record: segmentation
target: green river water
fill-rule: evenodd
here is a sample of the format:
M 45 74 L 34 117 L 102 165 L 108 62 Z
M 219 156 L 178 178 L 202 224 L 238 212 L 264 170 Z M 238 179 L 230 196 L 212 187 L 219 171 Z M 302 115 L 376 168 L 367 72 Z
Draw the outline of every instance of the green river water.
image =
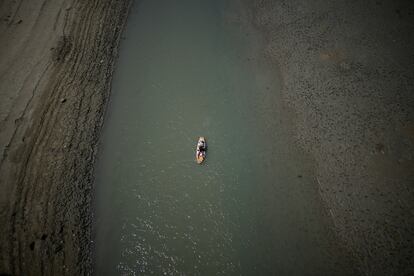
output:
M 94 220 L 94 274 L 99 275 L 330 275 L 345 274 L 346 263 L 331 233 L 331 224 L 322 205 L 308 159 L 291 145 L 287 127 L 290 121 L 282 117 L 282 106 L 278 100 L 279 86 L 276 70 L 259 57 L 260 39 L 241 19 L 246 18 L 236 1 L 202 0 L 156 1 L 143 0 L 134 3 L 121 44 L 120 54 L 112 86 L 112 92 L 101 140 L 95 173 Z M 195 145 L 199 136 L 205 136 L 209 147 L 204 165 L 195 164 Z

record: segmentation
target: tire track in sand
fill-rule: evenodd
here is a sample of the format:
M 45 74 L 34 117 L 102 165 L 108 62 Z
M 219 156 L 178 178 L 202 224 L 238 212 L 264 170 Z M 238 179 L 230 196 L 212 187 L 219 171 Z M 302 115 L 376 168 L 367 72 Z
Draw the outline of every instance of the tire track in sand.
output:
M 4 159 L 0 167 L 0 190 L 3 195 L 0 199 L 0 223 L 6 226 L 0 229 L 0 273 L 19 275 L 82 275 L 91 273 L 91 217 L 90 204 L 93 173 L 93 163 L 99 134 L 110 89 L 110 83 L 120 37 L 130 5 L 130 1 L 103 0 L 89 1 L 54 1 L 46 0 L 34 2 L 40 9 L 27 9 L 28 1 L 4 5 L 14 12 L 12 20 L 2 22 L 16 29 L 15 37 L 8 37 L 13 43 L 18 37 L 19 31 L 24 33 L 24 29 L 39 33 L 39 38 L 34 39 L 12 63 L 28 67 L 28 74 L 33 74 L 34 70 L 45 70 L 44 76 L 34 80 L 39 83 L 36 91 L 22 91 L 34 95 L 20 116 L 20 123 L 14 126 L 7 150 L 3 151 Z M 47 57 L 52 63 L 49 68 L 29 67 L 41 58 L 35 50 L 39 47 L 51 48 Z M 0 97 L 13 96 L 11 83 L 26 79 L 27 75 L 12 78 L 10 74 L 5 77 L 6 85 L 1 87 Z M 2 112 L 10 112 L 21 103 L 13 98 L 11 108 Z M 10 124 L 17 118 L 5 115 L 5 124 Z M 43 11 L 35 17 L 29 15 L 30 10 Z M 11 24 L 14 18 L 23 18 L 21 24 Z M 0 70 L 5 66 L 7 59 L 0 59 Z M 1 128 L 0 135 L 10 135 Z M 25 18 L 33 18 L 25 23 Z

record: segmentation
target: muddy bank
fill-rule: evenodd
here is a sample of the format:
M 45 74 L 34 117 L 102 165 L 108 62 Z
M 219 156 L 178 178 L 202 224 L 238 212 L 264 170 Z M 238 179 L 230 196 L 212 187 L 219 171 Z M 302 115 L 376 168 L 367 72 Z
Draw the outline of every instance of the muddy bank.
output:
M 333 220 L 337 233 L 351 253 L 358 259 L 360 270 L 367 275 L 407 275 L 413 273 L 414 253 L 414 213 L 414 174 L 413 160 L 414 144 L 414 57 L 412 53 L 414 38 L 411 34 L 414 27 L 414 5 L 408 1 L 365 1 L 359 2 L 339 1 L 285 1 L 263 0 L 245 2 L 252 10 L 251 19 L 264 36 L 267 46 L 264 50 L 264 55 L 279 67 L 283 88 L 283 97 L 288 106 L 293 109 L 296 123 L 296 142 L 314 158 L 316 173 L 321 195 Z
M 89 275 L 91 266 L 90 253 L 90 223 L 91 219 L 90 206 L 92 171 L 97 139 L 102 123 L 102 117 L 110 89 L 110 83 L 120 37 L 131 1 L 58 1 L 1 1 L 0 8 L 0 147 L 1 152 L 0 175 L 0 260 L 0 274 L 27 275 Z

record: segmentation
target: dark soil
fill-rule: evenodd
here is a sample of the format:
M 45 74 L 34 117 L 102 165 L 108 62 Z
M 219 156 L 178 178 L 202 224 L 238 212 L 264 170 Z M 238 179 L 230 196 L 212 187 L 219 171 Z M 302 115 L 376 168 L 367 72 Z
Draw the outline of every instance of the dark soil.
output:
M 2 39 L 0 43 L 0 146 L 1 152 L 0 177 L 0 274 L 23 275 L 83 275 L 91 273 L 91 195 L 93 173 L 93 165 L 99 133 L 103 122 L 103 116 L 110 91 L 110 85 L 120 39 L 130 6 L 130 1 L 101 0 L 97 1 L 63 1 L 38 0 L 34 1 L 6 1 L 1 3 L 1 16 L 0 31 Z

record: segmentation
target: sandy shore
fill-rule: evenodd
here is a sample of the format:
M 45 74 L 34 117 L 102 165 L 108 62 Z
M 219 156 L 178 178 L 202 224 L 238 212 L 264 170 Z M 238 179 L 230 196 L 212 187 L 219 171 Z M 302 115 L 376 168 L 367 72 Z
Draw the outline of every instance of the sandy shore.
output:
M 288 116 L 295 117 L 296 143 L 313 157 L 321 195 L 333 220 L 336 231 L 352 255 L 356 257 L 361 271 L 366 275 L 410 275 L 414 273 L 414 165 L 414 58 L 413 53 L 414 5 L 408 1 L 286 1 L 263 0 L 259 1 L 245 1 L 252 11 L 251 20 L 263 34 L 266 46 L 263 52 L 270 61 L 278 67 L 283 89 L 283 98 L 292 111 Z
M 96 150 L 96 144 L 109 91 L 120 35 L 127 17 L 130 1 L 81 1 L 63 0 L 9 1 L 0 2 L 0 148 L 1 152 L 0 175 L 0 263 L 0 274 L 25 275 L 80 275 L 89 274 L 91 270 L 90 250 L 91 220 L 90 203 L 93 162 Z

